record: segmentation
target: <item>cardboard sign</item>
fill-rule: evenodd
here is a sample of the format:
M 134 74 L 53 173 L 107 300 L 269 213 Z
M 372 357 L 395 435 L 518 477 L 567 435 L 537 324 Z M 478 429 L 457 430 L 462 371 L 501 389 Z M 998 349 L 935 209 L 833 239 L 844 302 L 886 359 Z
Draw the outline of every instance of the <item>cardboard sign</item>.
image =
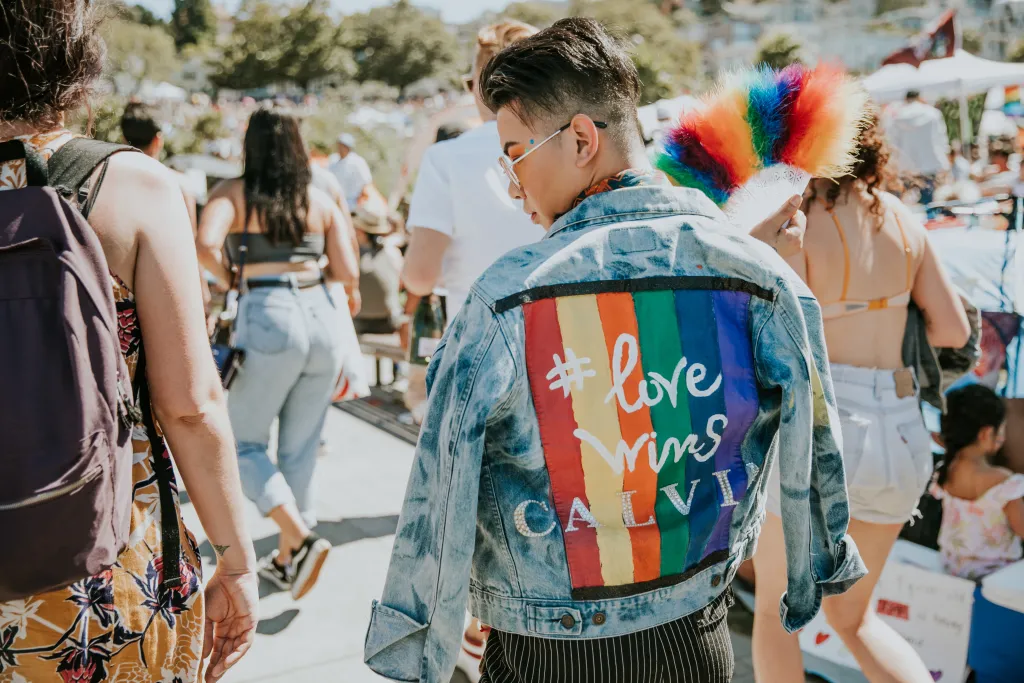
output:
M 962 683 L 965 677 L 975 583 L 944 574 L 938 566 L 937 552 L 900 540 L 897 544 L 881 575 L 873 597 L 876 612 L 914 647 L 930 671 L 934 680 L 946 683 Z M 820 611 L 813 621 L 799 633 L 801 650 L 811 655 L 853 670 L 859 670 L 857 663 L 835 632 L 828 625 Z

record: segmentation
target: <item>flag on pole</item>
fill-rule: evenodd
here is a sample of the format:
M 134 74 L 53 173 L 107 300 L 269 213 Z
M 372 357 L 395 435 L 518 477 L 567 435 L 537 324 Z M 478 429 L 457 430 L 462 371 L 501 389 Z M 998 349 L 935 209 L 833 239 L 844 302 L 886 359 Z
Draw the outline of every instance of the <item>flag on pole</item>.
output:
M 917 67 L 924 61 L 952 57 L 961 44 L 961 37 L 956 15 L 956 10 L 950 9 L 945 12 L 922 32 L 913 38 L 910 45 L 891 54 L 882 61 L 882 65 L 905 63 Z

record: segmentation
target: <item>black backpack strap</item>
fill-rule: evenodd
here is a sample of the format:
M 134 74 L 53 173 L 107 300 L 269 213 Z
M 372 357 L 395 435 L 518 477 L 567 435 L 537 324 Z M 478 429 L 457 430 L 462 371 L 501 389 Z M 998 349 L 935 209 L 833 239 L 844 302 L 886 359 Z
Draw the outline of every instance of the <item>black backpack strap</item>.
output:
M 119 152 L 136 151 L 133 147 L 86 138 L 73 138 L 57 150 L 48 162 L 48 184 L 68 199 L 75 198 L 85 217 L 94 202 L 88 201 L 89 190 L 86 185 L 96 168 L 108 161 L 111 156 Z M 94 189 L 98 192 L 98 186 L 102 178 Z M 103 176 L 106 169 L 104 165 Z
M 25 161 L 26 178 L 28 186 L 39 187 L 48 185 L 48 179 L 46 163 L 38 153 L 23 141 L 15 139 L 0 143 L 0 164 L 13 161 L 21 160 Z
M 137 404 L 142 414 L 142 421 L 147 433 L 153 455 L 154 473 L 158 484 L 161 513 L 161 532 L 163 579 L 160 586 L 164 589 L 178 588 L 182 583 L 180 566 L 181 550 L 180 530 L 173 495 L 172 484 L 174 476 L 172 463 L 167 453 L 163 438 L 159 435 L 155 427 L 146 371 L 145 350 L 140 346 L 135 377 Z

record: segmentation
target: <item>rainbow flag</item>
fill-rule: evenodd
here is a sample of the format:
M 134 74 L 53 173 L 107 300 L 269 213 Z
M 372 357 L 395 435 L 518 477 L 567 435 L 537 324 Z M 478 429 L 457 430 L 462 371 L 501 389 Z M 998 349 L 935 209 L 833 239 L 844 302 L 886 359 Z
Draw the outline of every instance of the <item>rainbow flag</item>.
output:
M 1004 87 L 1004 101 L 1003 110 L 1006 115 L 1011 116 L 1019 116 L 1024 115 L 1024 106 L 1022 106 L 1020 91 L 1020 86 L 1015 85 Z
M 551 501 L 561 527 L 575 600 L 625 596 L 672 584 L 728 557 L 729 532 L 734 510 L 747 493 L 749 479 L 739 450 L 759 408 L 749 325 L 750 296 L 772 296 L 745 282 L 714 277 L 716 289 L 694 289 L 711 284 L 712 278 L 688 277 L 580 284 L 571 296 L 523 300 L 527 369 L 551 486 Z M 551 534 L 526 514 L 539 501 L 525 501 L 516 514 L 516 528 L 526 537 Z

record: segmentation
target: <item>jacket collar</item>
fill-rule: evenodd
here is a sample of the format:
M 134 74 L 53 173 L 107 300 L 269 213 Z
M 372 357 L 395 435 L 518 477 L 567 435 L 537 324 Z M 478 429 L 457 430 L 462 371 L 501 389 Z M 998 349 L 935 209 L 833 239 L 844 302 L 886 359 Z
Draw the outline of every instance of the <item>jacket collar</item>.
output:
M 580 230 L 599 222 L 606 223 L 615 218 L 622 222 L 658 218 L 676 215 L 693 215 L 728 222 L 724 213 L 702 193 L 693 189 L 676 187 L 669 185 L 644 185 L 603 192 L 589 197 L 558 219 L 543 238 L 548 239 L 562 232 Z

